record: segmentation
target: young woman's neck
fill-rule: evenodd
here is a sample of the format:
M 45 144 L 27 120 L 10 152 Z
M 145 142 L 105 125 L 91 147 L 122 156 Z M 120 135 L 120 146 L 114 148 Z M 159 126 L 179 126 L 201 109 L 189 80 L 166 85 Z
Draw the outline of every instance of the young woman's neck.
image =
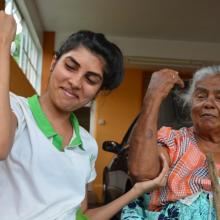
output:
M 65 112 L 60 110 L 52 101 L 48 93 L 46 93 L 39 97 L 39 101 L 42 109 L 43 111 L 46 115 L 49 120 L 50 121 L 54 121 L 54 120 L 62 122 L 69 121 L 70 115 L 72 113 L 68 112 Z

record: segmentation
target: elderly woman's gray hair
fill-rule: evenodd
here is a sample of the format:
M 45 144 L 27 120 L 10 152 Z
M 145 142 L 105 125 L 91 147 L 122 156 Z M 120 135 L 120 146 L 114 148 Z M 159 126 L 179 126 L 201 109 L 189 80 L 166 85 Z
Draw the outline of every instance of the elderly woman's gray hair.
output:
M 193 93 L 194 93 L 196 83 L 200 80 L 201 80 L 206 77 L 209 76 L 220 74 L 220 65 L 218 66 L 212 66 L 204 67 L 196 71 L 193 76 L 190 86 L 188 90 L 182 97 L 184 101 L 184 105 L 188 105 L 190 106 Z

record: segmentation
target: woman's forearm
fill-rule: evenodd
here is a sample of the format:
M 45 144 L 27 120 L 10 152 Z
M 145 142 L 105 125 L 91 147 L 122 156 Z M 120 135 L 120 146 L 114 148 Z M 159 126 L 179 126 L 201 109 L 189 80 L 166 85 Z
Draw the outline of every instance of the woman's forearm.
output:
M 106 205 L 95 209 L 90 209 L 85 211 L 84 213 L 89 219 L 90 220 L 107 220 L 114 216 L 117 213 L 126 205 L 135 199 L 147 192 L 150 192 L 156 188 L 161 187 L 165 185 L 167 180 L 167 174 L 169 170 L 169 167 L 166 158 L 162 155 L 160 155 L 163 166 L 162 170 L 158 176 L 152 180 L 135 183 L 131 190 L 126 193 L 117 199 Z
M 135 128 L 131 138 L 130 146 L 129 151 L 129 169 L 132 175 L 136 181 L 140 181 L 148 179 L 152 179 L 157 176 L 160 170 L 159 155 L 157 144 L 157 128 L 158 114 L 160 106 L 161 100 L 157 96 L 153 96 L 146 94 L 141 112 Z
M 136 192 L 134 188 L 132 188 L 132 189 L 117 199 L 112 202 L 109 203 L 109 204 L 99 207 L 100 208 L 89 209 L 84 213 L 88 218 L 90 220 L 108 220 L 121 210 L 121 209 L 131 201 L 135 199 L 140 196 L 140 194 Z
M 7 15 L 2 11 L 0 11 L 0 116 L 1 120 L 0 127 L 0 132 L 1 136 L 0 141 L 0 161 L 6 158 L 12 144 L 13 138 L 13 134 L 15 118 L 12 114 L 10 107 L 9 92 L 10 70 L 10 49 L 11 43 L 15 33 L 16 28 L 15 26 L 15 22 L 12 16 Z
M 8 48 L 4 45 L 0 45 L 0 97 L 0 116 L 1 120 L 0 131 L 1 135 L 0 142 L 0 160 L 6 158 L 9 149 L 11 145 L 12 137 L 11 138 L 12 130 L 12 115 L 10 107 L 9 94 L 9 90 L 10 70 L 10 49 Z
M 136 126 L 132 135 L 129 152 L 129 169 L 132 175 L 136 181 L 141 181 L 145 179 L 152 179 L 159 174 L 160 168 L 159 151 L 157 145 L 157 130 L 158 116 L 160 105 L 162 101 L 169 93 L 175 84 L 177 84 L 182 87 L 185 85 L 175 70 L 168 69 L 164 69 L 153 73 L 145 96 L 143 106 Z

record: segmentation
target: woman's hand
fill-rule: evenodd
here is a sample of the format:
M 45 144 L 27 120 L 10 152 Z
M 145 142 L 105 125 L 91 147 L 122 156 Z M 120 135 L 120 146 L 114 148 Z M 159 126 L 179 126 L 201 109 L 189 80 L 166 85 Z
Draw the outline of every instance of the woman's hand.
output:
M 160 156 L 163 163 L 163 168 L 159 176 L 152 180 L 149 180 L 141 182 L 137 182 L 132 189 L 137 192 L 138 197 L 144 193 L 149 192 L 150 192 L 156 188 L 161 187 L 166 185 L 168 174 L 169 168 L 167 160 L 163 154 L 161 152 Z
M 167 95 L 174 86 L 176 84 L 180 86 L 182 88 L 184 87 L 184 83 L 182 79 L 179 76 L 178 72 L 174 70 L 170 69 L 163 69 L 159 71 L 153 73 L 147 90 L 146 96 L 152 95 L 157 98 L 161 98 L 162 101 Z
M 0 11 L 0 45 L 4 45 L 10 47 L 12 42 L 14 39 L 16 32 L 16 23 L 12 15 L 7 15 L 4 11 Z
M 163 168 L 159 176 L 152 180 L 136 183 L 131 190 L 124 194 L 120 197 L 106 205 L 93 209 L 89 209 L 85 210 L 85 215 L 91 220 L 105 220 L 109 219 L 114 215 L 123 207 L 146 192 L 152 191 L 153 189 L 157 187 L 164 186 L 166 183 L 168 170 L 169 170 L 168 164 L 165 157 L 161 154 L 160 156 L 163 162 Z

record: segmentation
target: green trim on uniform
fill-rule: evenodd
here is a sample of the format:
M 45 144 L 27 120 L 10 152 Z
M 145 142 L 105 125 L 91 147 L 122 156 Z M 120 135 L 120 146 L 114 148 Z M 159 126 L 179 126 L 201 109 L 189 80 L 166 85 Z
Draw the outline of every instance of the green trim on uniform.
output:
M 52 144 L 60 151 L 62 151 L 62 144 L 63 138 L 55 131 L 44 112 L 43 111 L 39 102 L 39 98 L 38 95 L 34 95 L 34 96 L 28 98 L 28 103 L 30 107 L 32 113 L 37 124 L 40 129 L 44 134 L 47 138 L 53 138 Z M 68 146 L 73 147 L 79 146 L 80 149 L 84 150 L 82 142 L 80 135 L 79 127 L 79 123 L 74 113 L 71 113 L 70 118 L 70 120 L 75 132 L 75 137 L 70 143 Z
M 70 120 L 73 126 L 75 133 L 76 137 L 72 140 L 69 146 L 74 147 L 74 146 L 78 146 L 83 150 L 84 150 L 81 138 L 80 133 L 79 123 L 77 118 L 74 113 L 71 113 Z
M 79 208 L 76 213 L 76 220 L 89 220 L 82 212 L 80 208 Z

